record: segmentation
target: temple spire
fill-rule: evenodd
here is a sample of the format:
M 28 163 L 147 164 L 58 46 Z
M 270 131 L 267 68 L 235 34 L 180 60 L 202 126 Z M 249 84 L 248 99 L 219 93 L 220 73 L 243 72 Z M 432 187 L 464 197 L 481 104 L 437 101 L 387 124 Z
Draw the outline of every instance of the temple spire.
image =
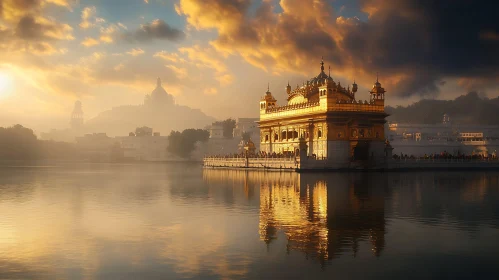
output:
M 376 82 L 378 83 L 379 82 L 378 79 L 379 72 L 377 72 L 377 78 Z
M 331 67 L 329 65 L 329 75 L 327 76 L 331 77 L 330 72 L 331 74 Z
M 324 66 L 323 55 L 321 58 L 321 70 L 323 73 L 324 69 Z

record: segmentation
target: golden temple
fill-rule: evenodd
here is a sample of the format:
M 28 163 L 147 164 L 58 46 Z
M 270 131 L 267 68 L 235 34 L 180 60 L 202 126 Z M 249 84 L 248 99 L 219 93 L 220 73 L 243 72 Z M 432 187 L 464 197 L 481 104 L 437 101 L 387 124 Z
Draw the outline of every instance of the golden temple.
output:
M 288 84 L 286 88 L 287 98 L 287 105 L 279 106 L 269 89 L 260 101 L 260 149 L 267 154 L 283 154 L 320 159 L 326 159 L 340 163 L 345 163 L 354 160 L 367 160 L 386 159 L 385 148 L 384 126 L 387 115 L 384 109 L 385 90 L 377 79 L 370 92 L 370 100 L 362 101 L 355 98 L 358 87 L 355 82 L 346 88 L 342 86 L 340 82 L 335 82 L 330 74 L 324 73 L 324 62 L 321 61 L 321 70 L 318 75 L 294 89 Z

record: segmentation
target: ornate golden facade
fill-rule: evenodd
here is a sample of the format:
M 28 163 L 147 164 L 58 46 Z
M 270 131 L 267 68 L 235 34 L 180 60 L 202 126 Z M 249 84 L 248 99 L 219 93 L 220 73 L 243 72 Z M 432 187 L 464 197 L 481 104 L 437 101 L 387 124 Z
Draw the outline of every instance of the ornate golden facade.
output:
M 305 142 L 307 147 L 306 155 L 342 162 L 347 162 L 352 159 L 361 160 L 384 157 L 384 129 L 385 119 L 387 115 L 384 110 L 384 97 L 385 91 L 377 79 L 370 93 L 370 101 L 356 100 L 357 84 L 353 83 L 351 88 L 342 86 L 340 82 L 335 82 L 332 77 L 324 72 L 324 63 L 321 61 L 321 72 L 315 77 L 293 89 L 288 83 L 286 90 L 288 96 L 287 105 L 279 106 L 269 89 L 260 102 L 260 149 L 268 153 L 300 154 L 300 143 Z

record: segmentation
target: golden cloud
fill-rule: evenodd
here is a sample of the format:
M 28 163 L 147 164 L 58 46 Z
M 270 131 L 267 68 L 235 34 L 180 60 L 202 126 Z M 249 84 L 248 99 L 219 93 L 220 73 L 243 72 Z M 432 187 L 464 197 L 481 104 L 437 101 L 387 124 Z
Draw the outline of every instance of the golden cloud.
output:
M 210 68 L 215 70 L 218 72 L 226 72 L 227 68 L 225 64 L 220 60 L 219 56 L 213 48 L 204 48 L 198 45 L 194 45 L 193 47 L 185 47 L 179 48 L 179 53 L 186 54 L 190 61 L 196 64 L 197 66 Z
M 171 65 L 164 66 L 170 69 L 174 72 L 177 77 L 177 78 L 182 79 L 186 78 L 188 76 L 187 69 L 185 68 L 178 67 Z
M 91 47 L 97 45 L 101 44 L 100 43 L 99 41 L 95 39 L 90 37 L 86 37 L 81 43 L 81 45 L 84 45 L 86 47 Z
M 145 51 L 140 48 L 134 48 L 129 51 L 126 53 L 132 56 L 137 56 L 141 55 L 145 53 Z
M 211 88 L 207 88 L 202 92 L 206 95 L 215 95 L 219 92 L 218 91 L 216 88 L 212 87 Z
M 235 1 L 217 0 L 213 1 L 191 0 L 181 0 L 176 7 L 177 13 L 186 16 L 189 24 L 197 29 L 215 29 L 220 36 L 210 44 L 218 51 L 225 54 L 239 54 L 249 63 L 266 71 L 270 69 L 280 71 L 295 71 L 300 73 L 309 72 L 310 68 L 310 59 L 312 55 L 319 57 L 321 55 L 333 57 L 331 54 L 338 46 L 333 38 L 334 30 L 334 25 L 330 20 L 333 11 L 325 1 L 309 0 L 281 0 L 280 5 L 283 11 L 282 13 L 275 13 L 271 1 L 264 1 L 258 9 L 254 17 L 250 18 L 248 12 L 250 1 Z
M 90 6 L 92 7 L 86 7 L 82 10 L 81 17 L 81 23 L 79 24 L 80 28 L 86 29 L 94 26 L 95 24 L 92 20 L 93 16 L 94 18 L 96 13 L 96 7 L 94 6 Z
M 158 57 L 164 60 L 171 62 L 186 62 L 176 53 L 170 53 L 166 51 L 161 51 L 154 54 L 154 57 Z

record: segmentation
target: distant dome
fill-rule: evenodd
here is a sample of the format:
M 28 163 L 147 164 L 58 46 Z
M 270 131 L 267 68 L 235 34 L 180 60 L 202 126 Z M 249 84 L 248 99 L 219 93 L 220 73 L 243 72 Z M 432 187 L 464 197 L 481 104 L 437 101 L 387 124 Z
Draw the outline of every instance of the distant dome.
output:
M 172 96 L 166 92 L 166 90 L 162 87 L 161 80 L 159 77 L 157 80 L 157 87 L 152 91 L 151 96 L 151 102 L 163 105 L 168 104 L 166 105 L 170 105 L 174 104 L 174 100 Z

